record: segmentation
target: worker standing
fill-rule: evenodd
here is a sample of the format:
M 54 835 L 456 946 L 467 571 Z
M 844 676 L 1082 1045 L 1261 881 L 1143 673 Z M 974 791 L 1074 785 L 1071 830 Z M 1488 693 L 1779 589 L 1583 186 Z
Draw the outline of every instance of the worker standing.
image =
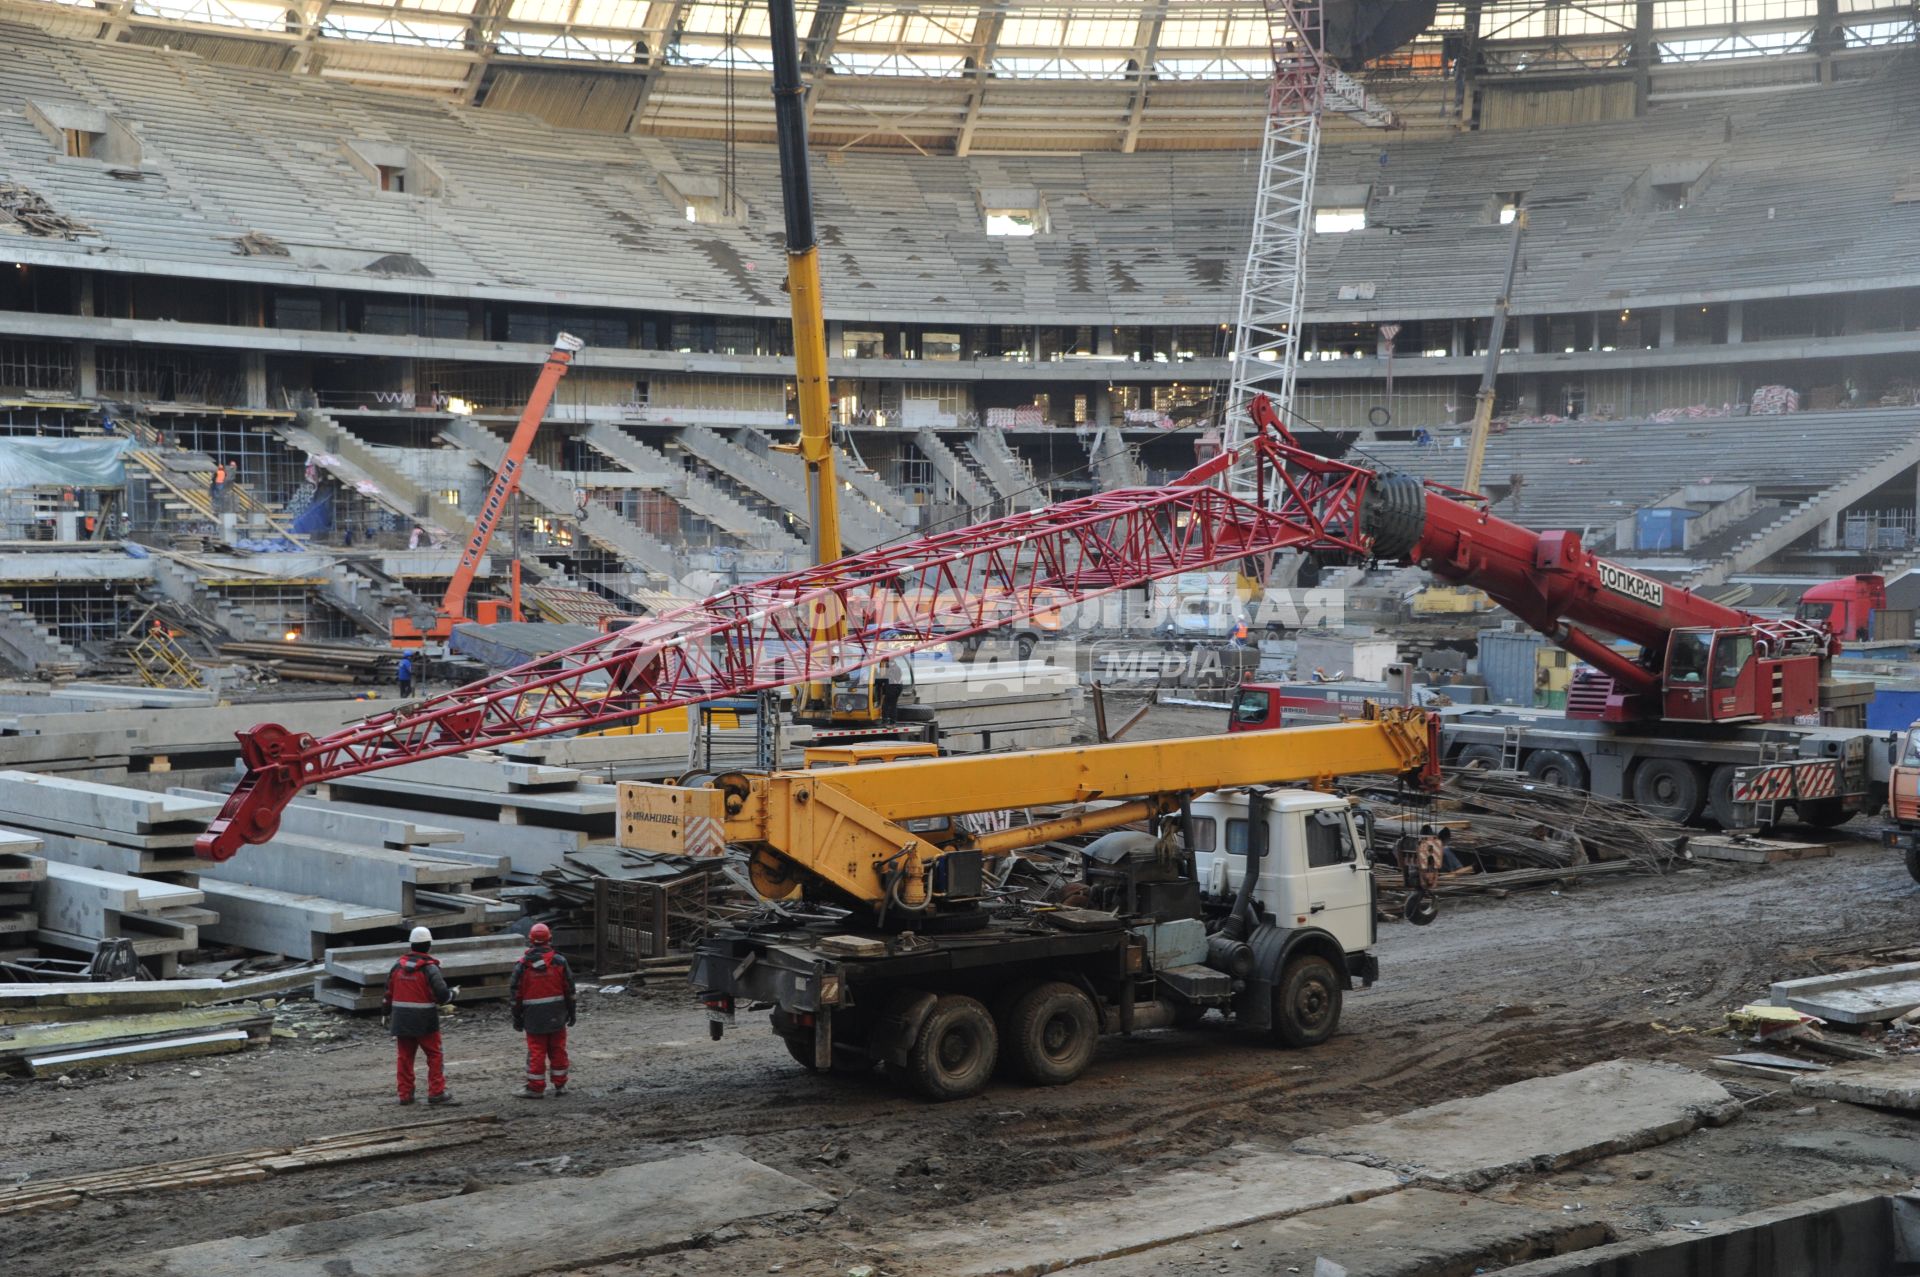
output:
M 389 1030 L 397 1042 L 396 1073 L 399 1105 L 411 1105 L 415 1098 L 414 1052 L 423 1051 L 426 1055 L 429 1105 L 453 1104 L 446 1087 L 439 1021 L 441 1006 L 454 998 L 437 961 L 430 954 L 432 936 L 428 928 L 419 925 L 410 932 L 410 951 L 395 962 L 389 973 L 383 1005 Z
M 411 698 L 413 694 L 414 671 L 410 653 L 403 653 L 396 669 L 396 676 L 400 698 Z
M 226 489 L 228 470 L 225 463 L 216 461 L 209 487 L 209 499 L 210 507 L 215 514 L 220 513 Z
M 527 1048 L 527 1073 L 522 1098 L 541 1099 L 550 1075 L 556 1099 L 563 1095 L 568 1081 L 567 1029 L 576 1022 L 575 985 L 568 961 L 551 947 L 551 929 L 544 923 L 535 923 L 529 933 L 529 946 L 514 967 L 509 988 L 514 1029 L 525 1032 Z

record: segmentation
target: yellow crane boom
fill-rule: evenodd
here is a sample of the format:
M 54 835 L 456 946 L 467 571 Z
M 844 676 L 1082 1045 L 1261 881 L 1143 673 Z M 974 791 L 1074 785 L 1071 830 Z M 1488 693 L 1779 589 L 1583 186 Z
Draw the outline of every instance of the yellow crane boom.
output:
M 1270 731 L 957 757 L 919 759 L 823 769 L 721 776 L 707 789 L 628 781 L 619 786 L 622 844 L 642 851 L 716 854 L 725 845 L 750 848 L 753 885 L 766 899 L 777 900 L 799 893 L 840 903 L 921 912 L 941 905 L 934 864 L 950 854 L 994 855 L 1171 813 L 1186 797 L 1211 790 L 1261 784 L 1327 785 L 1337 776 L 1376 773 L 1437 777 L 1437 719 L 1418 709 L 1370 707 L 1364 720 Z M 950 818 L 979 811 L 1081 803 L 1110 804 L 994 834 L 970 835 Z

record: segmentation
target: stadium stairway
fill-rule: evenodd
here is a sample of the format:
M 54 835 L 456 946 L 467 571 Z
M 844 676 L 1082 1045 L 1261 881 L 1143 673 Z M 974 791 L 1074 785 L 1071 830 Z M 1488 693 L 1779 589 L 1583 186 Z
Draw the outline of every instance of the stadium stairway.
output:
M 522 464 L 519 490 L 550 513 L 576 525 L 584 536 L 629 564 L 670 581 L 677 578 L 679 567 L 675 550 L 598 501 L 588 501 L 582 510 L 574 485 L 546 467 L 529 460 Z M 439 438 L 475 458 L 490 471 L 497 470 L 506 452 L 506 441 L 469 418 L 454 418 L 443 427 Z

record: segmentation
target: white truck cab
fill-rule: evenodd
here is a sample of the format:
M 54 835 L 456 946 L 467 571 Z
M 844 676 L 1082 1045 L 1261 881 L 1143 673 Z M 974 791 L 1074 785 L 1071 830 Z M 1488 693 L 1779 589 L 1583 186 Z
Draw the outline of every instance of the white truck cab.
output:
M 1317 928 L 1329 934 L 1350 955 L 1370 949 L 1376 940 L 1372 874 L 1365 831 L 1347 800 L 1336 795 L 1295 788 L 1213 791 L 1192 800 L 1196 870 L 1202 892 L 1217 901 L 1234 897 L 1246 872 L 1249 840 L 1264 831 L 1253 897 L 1262 912 L 1280 929 Z

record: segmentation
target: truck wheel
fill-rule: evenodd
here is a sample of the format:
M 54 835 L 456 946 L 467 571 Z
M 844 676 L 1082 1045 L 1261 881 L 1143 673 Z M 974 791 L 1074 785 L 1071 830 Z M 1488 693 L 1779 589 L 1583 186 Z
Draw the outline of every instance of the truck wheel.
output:
M 1907 850 L 1905 854 L 1905 864 L 1909 874 L 1916 882 L 1920 882 L 1920 845 Z
M 1697 771 L 1692 764 L 1679 759 L 1651 758 L 1642 762 L 1635 770 L 1631 788 L 1634 803 L 1649 815 L 1681 824 L 1691 823 L 1699 816 L 1703 803 L 1702 785 Z
M 1524 770 L 1529 777 L 1540 782 L 1565 789 L 1583 791 L 1587 789 L 1587 772 L 1584 762 L 1576 755 L 1554 749 L 1539 749 L 1531 752 L 1527 757 Z
M 1014 646 L 1017 657 L 1020 661 L 1025 661 L 1031 658 L 1039 643 L 1038 635 L 1029 633 L 1021 633 L 1014 639 Z
M 1706 812 L 1722 830 L 1754 828 L 1758 822 L 1757 805 L 1747 802 L 1737 802 L 1732 798 L 1736 767 L 1732 764 L 1722 764 L 1714 769 L 1709 779 Z
M 1845 808 L 1841 800 L 1837 798 L 1826 798 L 1815 800 L 1805 799 L 1795 802 L 1796 813 L 1802 822 L 1816 829 L 1831 829 L 1846 823 L 1855 813 Z
M 1502 757 L 1499 747 L 1483 744 L 1471 744 L 1463 747 L 1455 757 L 1454 766 L 1487 771 L 1497 770 L 1501 767 Z
M 1319 956 L 1301 955 L 1288 963 L 1274 989 L 1273 1032 L 1282 1045 L 1296 1048 L 1316 1046 L 1330 1038 L 1337 1027 L 1342 1005 L 1341 982 L 1332 964 Z
M 941 1101 L 966 1097 L 982 1089 L 993 1072 L 998 1052 L 998 1037 L 991 1015 L 980 1001 L 963 995 L 941 996 L 926 1019 L 908 1055 L 906 1073 L 913 1086 L 928 1098 Z
M 1099 1016 L 1085 992 L 1066 982 L 1052 981 L 1036 986 L 1019 999 L 1009 1014 L 1006 1048 L 1015 1073 L 1029 1082 L 1049 1086 L 1062 1085 L 1075 1080 L 1091 1061 L 1099 1034 Z

